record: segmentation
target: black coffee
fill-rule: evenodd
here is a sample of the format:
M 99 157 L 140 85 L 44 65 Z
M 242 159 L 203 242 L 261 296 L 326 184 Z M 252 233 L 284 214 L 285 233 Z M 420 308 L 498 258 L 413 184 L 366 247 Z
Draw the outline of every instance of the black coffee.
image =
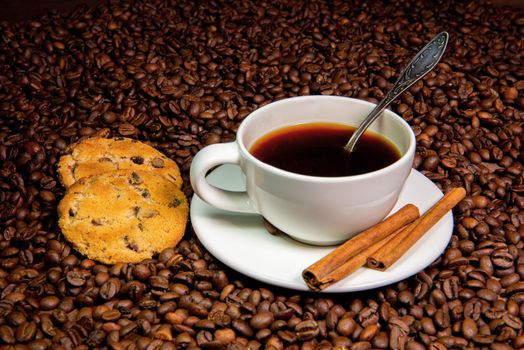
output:
M 374 133 L 366 132 L 360 138 L 353 152 L 349 156 L 343 148 L 355 130 L 355 127 L 332 123 L 306 123 L 282 128 L 266 134 L 256 141 L 250 149 L 251 154 L 260 160 L 266 163 L 284 170 L 300 174 L 324 177 L 334 177 L 356 175 L 371 172 L 385 167 L 400 159 L 400 152 L 392 143 L 383 137 Z

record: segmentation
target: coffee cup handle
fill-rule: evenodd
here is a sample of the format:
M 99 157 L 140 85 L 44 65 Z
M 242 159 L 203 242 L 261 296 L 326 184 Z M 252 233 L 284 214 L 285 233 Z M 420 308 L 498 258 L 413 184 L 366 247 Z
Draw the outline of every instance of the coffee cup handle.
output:
M 205 147 L 198 152 L 193 159 L 190 170 L 190 179 L 194 192 L 203 200 L 207 203 L 218 208 L 230 211 L 246 213 L 258 213 L 255 204 L 245 191 L 238 192 L 221 189 L 211 185 L 206 179 L 206 175 L 210 169 L 223 164 L 240 164 L 240 156 L 237 145 L 233 142 L 228 143 L 214 144 Z

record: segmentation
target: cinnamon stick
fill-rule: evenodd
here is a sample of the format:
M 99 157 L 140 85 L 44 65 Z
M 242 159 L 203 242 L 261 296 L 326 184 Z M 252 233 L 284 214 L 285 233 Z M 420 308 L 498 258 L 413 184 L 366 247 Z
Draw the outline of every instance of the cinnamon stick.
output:
M 343 278 L 360 267 L 364 265 L 368 256 L 387 242 L 389 237 L 407 224 L 419 217 L 419 212 L 417 207 L 412 204 L 408 204 L 395 213 L 390 216 L 380 223 L 370 228 L 355 236 L 312 265 L 305 269 L 302 274 L 304 280 L 310 289 L 317 291 L 324 289 Z
M 442 198 L 420 217 L 400 231 L 395 237 L 375 251 L 372 255 L 369 256 L 366 263 L 366 267 L 382 271 L 387 269 L 393 264 L 402 256 L 434 225 L 450 210 L 465 197 L 466 193 L 464 188 L 461 187 L 453 189 L 444 195 Z

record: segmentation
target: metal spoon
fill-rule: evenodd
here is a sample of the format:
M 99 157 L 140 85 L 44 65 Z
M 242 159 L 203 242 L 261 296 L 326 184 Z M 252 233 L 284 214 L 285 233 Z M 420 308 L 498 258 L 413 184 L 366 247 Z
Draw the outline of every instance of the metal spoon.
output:
M 447 45 L 449 37 L 448 32 L 441 32 L 432 39 L 423 49 L 419 51 L 402 72 L 394 86 L 362 122 L 350 138 L 348 142 L 344 147 L 345 151 L 349 153 L 353 152 L 356 143 L 364 132 L 390 103 L 434 68 L 440 60 L 443 55 Z

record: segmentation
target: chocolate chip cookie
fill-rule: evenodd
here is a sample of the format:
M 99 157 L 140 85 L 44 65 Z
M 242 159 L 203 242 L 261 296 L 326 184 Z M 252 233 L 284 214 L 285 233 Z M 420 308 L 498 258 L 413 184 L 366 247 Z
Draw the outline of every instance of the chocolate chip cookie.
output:
M 60 159 L 57 170 L 61 183 L 67 188 L 83 177 L 124 169 L 139 170 L 150 170 L 165 177 L 174 183 L 180 189 L 182 185 L 182 179 L 179 168 L 176 163 L 157 150 L 150 146 L 139 141 L 127 138 L 114 138 L 110 139 L 95 137 L 83 140 L 69 147 L 67 154 L 63 155 Z
M 58 207 L 59 225 L 64 235 L 74 246 L 77 250 L 91 259 L 110 264 L 121 262 L 134 263 L 150 258 L 155 254 L 166 248 L 175 246 L 181 239 L 185 230 L 189 210 L 187 200 L 179 188 L 165 177 L 149 171 L 134 170 L 126 169 L 82 178 L 70 187 Z

